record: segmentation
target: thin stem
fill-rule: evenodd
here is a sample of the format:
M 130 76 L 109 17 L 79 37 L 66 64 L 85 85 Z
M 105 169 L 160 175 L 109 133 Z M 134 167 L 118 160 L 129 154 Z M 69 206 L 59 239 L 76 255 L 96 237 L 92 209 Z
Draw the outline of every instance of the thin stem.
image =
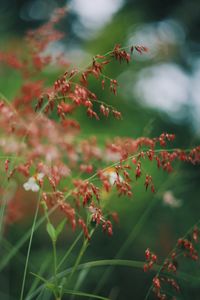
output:
M 57 278 L 57 255 L 56 246 L 56 242 L 52 241 L 53 249 L 53 253 L 54 267 L 54 275 L 56 287 L 58 285 Z
M 56 245 L 56 241 L 53 241 L 52 239 L 53 252 L 54 268 L 54 274 L 55 288 L 53 292 L 55 297 L 55 300 L 59 300 L 61 299 L 60 292 L 58 288 L 58 284 L 57 271 L 57 256 Z
M 89 297 L 94 299 L 105 300 L 109 300 L 109 298 L 104 297 L 88 293 L 78 291 L 70 290 L 66 290 L 65 289 L 64 294 L 70 294 L 74 296 L 87 297 L 87 298 Z
M 69 277 L 69 283 L 70 281 L 70 280 L 73 276 L 74 272 L 76 271 L 83 256 L 87 248 L 89 243 L 88 239 L 85 239 L 83 243 L 82 247 L 76 260 Z M 93 234 L 95 229 L 94 229 L 92 230 L 91 230 L 90 234 L 90 238 Z M 72 296 L 70 299 L 71 299 L 74 297 Z
M 31 230 L 31 233 L 28 247 L 26 261 L 25 265 L 23 278 L 21 292 L 20 296 L 20 300 L 23 300 L 25 284 L 27 272 L 29 259 L 30 255 L 31 248 L 33 236 L 35 228 L 37 218 L 39 209 L 40 199 L 40 192 L 39 195 L 36 208 L 33 222 Z
M 70 280 L 77 269 L 85 251 L 87 248 L 89 243 L 88 239 L 85 239 L 82 246 L 78 256 L 72 269 L 72 272 L 70 273 L 69 280 L 70 282 Z M 93 233 L 94 233 L 95 229 L 92 229 L 90 233 L 90 237 L 92 237 Z
M 83 234 L 82 231 L 77 237 L 66 253 L 61 260 L 57 267 L 57 272 L 61 266 L 62 266 L 64 262 L 68 257 L 78 242 Z
M 85 239 L 82 246 L 78 256 L 72 269 L 72 271 L 69 277 L 69 281 L 71 279 L 78 266 L 80 261 L 81 261 L 83 255 L 88 245 L 88 241 L 89 240 Z

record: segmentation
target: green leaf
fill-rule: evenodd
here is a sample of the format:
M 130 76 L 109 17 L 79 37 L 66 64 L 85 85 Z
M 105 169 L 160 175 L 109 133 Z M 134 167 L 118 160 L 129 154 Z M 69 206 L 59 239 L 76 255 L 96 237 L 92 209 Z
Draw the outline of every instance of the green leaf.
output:
M 66 223 L 66 219 L 62 220 L 64 221 L 60 221 L 62 222 L 57 226 L 56 231 L 56 236 L 58 239 L 58 237 L 62 231 Z
M 50 283 L 47 283 L 46 286 L 46 288 L 53 292 L 55 289 L 55 285 Z
M 31 272 L 29 273 L 34 276 L 38 279 L 45 283 L 48 283 L 48 281 L 43 277 L 35 273 Z
M 105 300 L 109 300 L 109 298 L 104 297 L 92 294 L 79 291 L 70 290 L 66 290 L 65 289 L 64 294 L 69 294 L 83 297 L 87 297 L 96 299 Z
M 54 227 L 51 223 L 47 223 L 47 227 L 46 228 L 49 235 L 53 242 L 56 242 L 57 236 L 56 235 L 56 231 Z

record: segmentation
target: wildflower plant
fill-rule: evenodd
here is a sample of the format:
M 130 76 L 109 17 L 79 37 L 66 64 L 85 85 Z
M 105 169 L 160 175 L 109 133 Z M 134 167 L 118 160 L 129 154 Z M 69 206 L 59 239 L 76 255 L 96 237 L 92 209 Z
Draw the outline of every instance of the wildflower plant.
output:
M 89 88 L 91 78 L 95 79 L 102 90 L 109 88 L 111 94 L 117 95 L 119 87 L 118 81 L 114 78 L 110 78 L 106 73 L 106 66 L 111 64 L 115 61 L 128 64 L 134 57 L 135 51 L 143 55 L 149 50 L 144 46 L 138 45 L 123 47 L 119 44 L 115 45 L 113 49 L 103 55 L 96 55 L 86 67 L 81 69 L 73 68 L 61 55 L 55 56 L 46 54 L 50 44 L 62 38 L 63 34 L 56 29 L 56 25 L 65 14 L 65 7 L 56 10 L 49 21 L 36 30 L 29 31 L 25 38 L 24 46 L 20 53 L 0 52 L 0 62 L 18 71 L 23 79 L 22 84 L 16 97 L 11 101 L 1 94 L 0 111 L 1 139 L 0 143 L 1 159 L 3 166 L 1 177 L 1 213 L 0 217 L 1 235 L 2 241 L 13 202 L 8 200 L 7 194 L 12 181 L 16 182 L 23 193 L 33 193 L 36 204 L 32 227 L 24 235 L 15 248 L 4 257 L 0 265 L 2 271 L 11 258 L 16 255 L 24 243 L 29 240 L 19 299 L 41 299 L 42 291 L 47 288 L 56 300 L 64 299 L 64 294 L 101 299 L 109 298 L 76 290 L 73 285 L 74 276 L 80 269 L 108 265 L 117 265 L 144 268 L 145 272 L 155 272 L 146 300 L 152 290 L 157 299 L 170 299 L 164 290 L 167 284 L 176 294 L 181 292 L 176 277 L 185 276 L 178 271 L 177 259 L 181 256 L 197 261 L 198 257 L 198 250 L 194 247 L 198 243 L 199 235 L 198 224 L 184 237 L 179 240 L 175 248 L 162 265 L 156 254 L 147 247 L 145 254 L 145 263 L 139 261 L 114 259 L 105 261 L 91 261 L 87 263 L 81 264 L 81 260 L 98 227 L 109 236 L 113 235 L 114 230 L 113 225 L 120 218 L 115 211 L 108 211 L 103 196 L 114 194 L 120 196 L 134 197 L 134 191 L 139 183 L 146 190 L 156 195 L 157 189 L 153 176 L 146 171 L 144 164 L 148 161 L 167 173 L 171 173 L 176 167 L 176 161 L 194 165 L 198 165 L 200 161 L 200 145 L 187 149 L 172 148 L 176 136 L 172 133 L 161 133 L 158 137 L 122 138 L 115 138 L 100 144 L 95 136 L 85 139 L 81 138 L 81 130 L 84 125 L 78 121 L 76 113 L 80 111 L 98 122 L 103 118 L 114 117 L 118 123 L 122 118 L 121 112 L 115 107 L 99 98 L 99 94 Z M 53 263 L 53 274 L 49 274 L 47 278 L 38 273 L 32 272 L 32 278 L 36 277 L 39 283 L 36 287 L 27 293 L 26 287 L 33 236 L 41 224 L 46 224 L 46 231 L 52 243 Z M 64 256 L 60 258 L 57 254 L 57 243 L 60 235 L 67 228 L 71 228 L 72 232 L 81 231 Z M 52 65 L 56 65 L 62 70 L 62 74 L 48 87 L 45 81 L 44 74 L 45 68 Z M 66 269 L 65 264 L 69 256 L 82 238 L 83 243 L 72 267 Z M 179 202 L 170 192 L 166 192 L 163 199 L 166 205 L 179 206 Z M 62 217 L 57 225 L 52 216 L 57 211 Z M 19 217 L 14 213 L 13 222 Z M 39 211 L 43 214 L 39 218 Z

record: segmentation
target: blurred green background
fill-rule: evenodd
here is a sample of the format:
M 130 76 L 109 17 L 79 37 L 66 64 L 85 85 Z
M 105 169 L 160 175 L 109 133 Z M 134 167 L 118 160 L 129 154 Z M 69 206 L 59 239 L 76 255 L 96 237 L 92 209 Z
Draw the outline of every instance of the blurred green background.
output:
M 173 145 L 186 148 L 199 144 L 200 138 L 200 34 L 200 2 L 196 0 L 171 0 L 165 1 L 153 0 L 149 1 L 141 0 L 73 0 L 67 2 L 70 11 L 58 27 L 67 34 L 65 38 L 50 49 L 51 52 L 63 51 L 73 65 L 86 66 L 94 54 L 103 54 L 112 49 L 116 43 L 123 45 L 146 45 L 150 52 L 141 56 L 135 53 L 129 65 L 113 63 L 106 68 L 106 75 L 118 79 L 120 86 L 117 97 L 111 95 L 107 86 L 104 92 L 96 81 L 90 83 L 91 89 L 95 91 L 103 101 L 111 103 L 122 111 L 123 121 L 117 121 L 112 118 L 98 122 L 88 118 L 80 111 L 78 118 L 82 125 L 81 138 L 96 135 L 100 142 L 119 136 L 137 138 L 141 136 L 155 137 L 164 132 L 175 133 L 177 138 Z M 144 168 L 153 175 L 156 191 L 155 197 L 150 191 L 145 192 L 143 184 L 144 176 L 135 186 L 133 199 L 119 198 L 114 193 L 108 200 L 107 208 L 118 212 L 120 219 L 119 224 L 114 226 L 114 236 L 106 237 L 99 229 L 92 240 L 83 261 L 118 258 L 143 261 L 145 249 L 149 246 L 163 261 L 178 239 L 199 219 L 200 202 L 199 168 L 177 163 L 174 173 L 168 175 L 156 170 L 156 166 L 147 163 Z M 113 300 L 144 299 L 151 284 L 153 274 L 144 274 L 143 270 L 123 267 L 103 267 L 94 269 L 81 271 L 74 282 L 77 290 L 96 292 Z M 10 44 L 19 44 L 26 30 L 37 27 L 45 22 L 56 7 L 65 5 L 67 1 L 43 0 L 26 1 L 18 0 L 0 0 L 1 31 L 0 47 L 4 50 Z M 1 249 L 0 299 L 19 299 L 24 264 L 27 248 L 27 243 L 22 247 L 17 255 L 3 268 L 3 262 L 13 245 L 17 244 L 22 232 L 26 232 L 32 222 L 30 217 L 24 221 L 9 226 L 6 230 Z M 40 270 L 49 276 L 49 269 L 45 270 L 45 263 L 51 260 L 51 244 L 44 228 L 35 233 L 31 254 L 29 270 L 36 273 Z M 18 74 L 5 68 L 0 68 L 0 90 L 9 100 L 17 93 L 21 80 Z M 200 285 L 198 280 L 193 282 L 181 282 L 181 293 L 176 299 L 200 300 Z M 63 255 L 76 236 L 69 230 L 59 241 L 59 256 Z M 177 199 L 181 199 L 179 208 L 163 205 L 163 194 L 169 189 Z M 180 269 L 199 278 L 199 263 L 191 264 L 184 262 Z M 58 70 L 46 70 L 43 74 L 51 84 L 58 75 Z M 71 266 L 78 252 L 78 246 L 65 266 Z M 28 292 L 34 277 L 28 274 L 26 292 Z M 51 299 L 47 292 L 37 299 Z M 154 299 L 151 294 L 148 299 Z

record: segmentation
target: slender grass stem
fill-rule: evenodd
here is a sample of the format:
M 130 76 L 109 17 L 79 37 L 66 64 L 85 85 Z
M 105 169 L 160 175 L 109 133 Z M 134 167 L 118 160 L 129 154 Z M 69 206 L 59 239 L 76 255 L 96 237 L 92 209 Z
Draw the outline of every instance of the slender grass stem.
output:
M 56 245 L 56 241 L 52 241 L 53 251 L 54 268 L 54 274 L 55 288 L 55 292 L 54 292 L 56 300 L 57 300 L 61 298 L 57 295 L 59 294 L 58 290 L 58 286 L 57 271 L 57 256 Z
M 89 240 L 85 239 L 82 246 L 78 256 L 77 257 L 77 258 L 74 265 L 72 269 L 72 272 L 70 273 L 69 280 L 72 278 L 82 258 L 84 253 L 87 248 L 88 244 L 88 241 Z
M 40 199 L 40 192 L 39 195 L 36 208 L 33 222 L 31 230 L 31 234 L 30 236 L 28 248 L 27 253 L 26 261 L 24 271 L 22 285 L 21 289 L 20 300 L 23 300 L 25 284 L 27 273 L 28 265 L 30 254 L 32 242 L 34 232 L 37 218 L 39 209 Z
M 53 246 L 53 250 L 54 264 L 54 272 L 55 280 L 57 283 L 57 275 L 56 277 L 57 271 L 57 255 L 56 246 L 56 242 L 52 242 Z
M 83 234 L 82 231 L 77 237 L 68 250 L 61 260 L 57 267 L 57 271 L 60 269 L 64 262 L 68 257 L 78 242 Z

